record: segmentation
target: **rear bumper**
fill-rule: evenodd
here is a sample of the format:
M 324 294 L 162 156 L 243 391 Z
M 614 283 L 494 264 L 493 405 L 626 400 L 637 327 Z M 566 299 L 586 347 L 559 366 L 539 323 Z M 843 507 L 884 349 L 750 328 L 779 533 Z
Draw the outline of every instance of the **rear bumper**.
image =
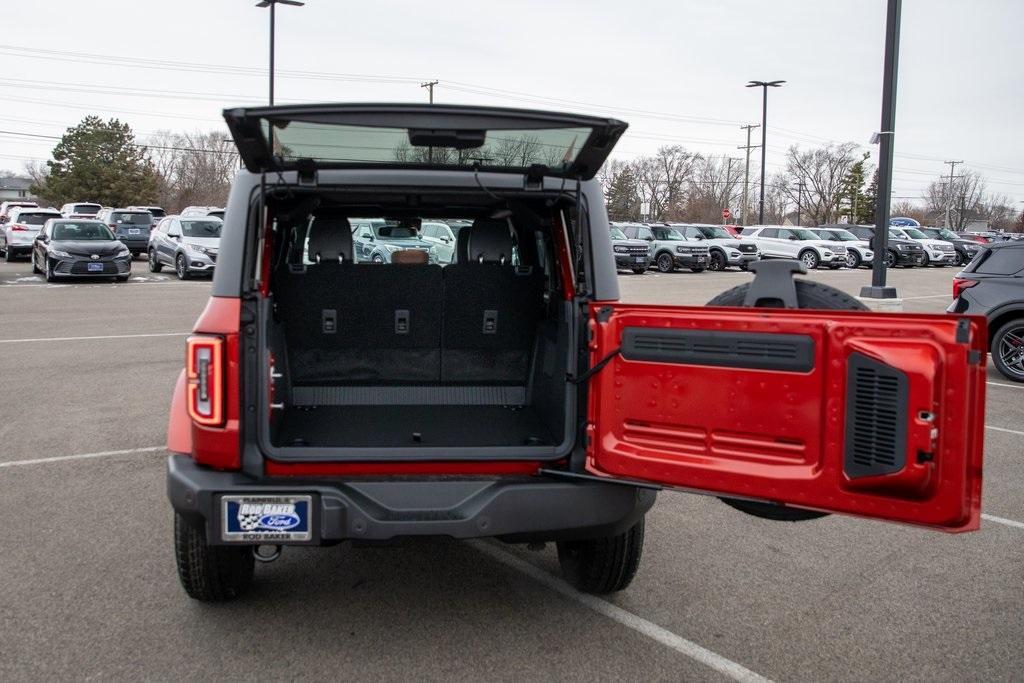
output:
M 149 243 L 148 230 L 147 235 L 140 239 L 133 239 L 125 237 L 119 237 L 118 239 L 133 252 L 139 252 L 139 253 L 147 251 Z
M 499 537 L 512 541 L 557 540 L 606 536 L 620 533 L 637 522 L 655 502 L 655 491 L 625 485 L 583 481 L 562 481 L 540 477 L 404 478 L 301 480 L 286 478 L 256 480 L 237 472 L 222 472 L 200 467 L 186 455 L 171 455 L 168 460 L 168 496 L 175 511 L 184 516 L 205 521 L 207 536 L 211 544 L 221 544 L 222 515 L 221 495 L 311 494 L 313 539 L 301 545 L 325 545 L 348 539 L 378 541 L 410 536 L 447 536 L 456 538 Z

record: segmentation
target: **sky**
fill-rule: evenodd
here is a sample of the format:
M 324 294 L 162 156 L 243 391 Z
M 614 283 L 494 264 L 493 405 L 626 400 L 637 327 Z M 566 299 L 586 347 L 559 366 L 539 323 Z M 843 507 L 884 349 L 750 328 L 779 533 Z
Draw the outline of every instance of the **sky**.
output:
M 767 173 L 783 169 L 786 149 L 852 141 L 877 156 L 869 137 L 879 129 L 886 0 L 622 0 L 497 2 L 441 0 L 426 2 L 308 0 L 305 7 L 278 6 L 276 103 L 319 102 L 427 101 L 421 82 L 437 79 L 434 101 L 559 110 L 614 116 L 631 124 L 613 156 L 627 160 L 672 143 L 706 155 L 742 157 L 745 134 L 740 125 L 760 123 L 761 89 L 743 87 L 749 79 L 788 81 L 768 94 Z M 255 7 L 255 0 L 90 0 L 40 0 L 4 3 L 0 51 L 0 168 L 18 172 L 30 160 L 46 160 L 59 135 L 90 113 L 129 122 L 141 140 L 159 130 L 211 130 L 223 123 L 219 113 L 226 107 L 266 103 L 269 11 Z M 903 8 L 895 147 L 894 198 L 912 200 L 955 159 L 986 177 L 989 191 L 1024 201 L 1024 163 L 1019 126 L 1023 120 L 1024 2 L 1011 0 L 903 0 Z M 752 158 L 752 180 L 759 160 L 756 149 Z

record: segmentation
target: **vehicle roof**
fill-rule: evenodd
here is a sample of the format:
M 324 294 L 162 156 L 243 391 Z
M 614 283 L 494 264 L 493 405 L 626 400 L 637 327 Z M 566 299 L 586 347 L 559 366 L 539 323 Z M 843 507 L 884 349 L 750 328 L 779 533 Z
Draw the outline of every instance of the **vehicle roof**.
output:
M 39 213 L 60 214 L 58 210 L 51 208 L 46 208 L 35 206 L 30 207 L 13 207 L 11 213 L 23 214 Z

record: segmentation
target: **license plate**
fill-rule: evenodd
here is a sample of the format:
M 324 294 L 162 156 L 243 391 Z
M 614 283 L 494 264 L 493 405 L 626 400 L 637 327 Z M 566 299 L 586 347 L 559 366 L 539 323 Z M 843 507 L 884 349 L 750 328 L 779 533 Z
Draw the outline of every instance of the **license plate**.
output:
M 635 261 L 637 264 L 641 264 L 645 262 L 647 260 L 643 257 L 637 257 L 636 256 Z
M 87 272 L 103 272 L 104 268 L 104 263 L 87 263 Z
M 140 234 L 140 229 L 136 228 L 129 228 L 128 233 L 132 235 L 136 235 Z
M 260 542 L 284 542 L 307 541 L 312 540 L 312 497 L 308 495 L 276 495 L 272 496 L 222 496 L 221 501 L 223 522 L 221 536 L 223 541 Z

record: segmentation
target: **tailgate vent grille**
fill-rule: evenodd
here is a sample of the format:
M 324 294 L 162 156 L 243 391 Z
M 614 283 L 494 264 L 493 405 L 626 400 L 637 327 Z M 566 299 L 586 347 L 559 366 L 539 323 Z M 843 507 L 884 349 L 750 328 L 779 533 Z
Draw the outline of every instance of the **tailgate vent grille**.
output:
M 850 478 L 884 475 L 900 471 L 905 466 L 906 456 L 908 397 L 908 380 L 903 372 L 859 353 L 855 353 L 850 356 L 847 368 L 847 395 L 844 470 Z
M 761 369 L 806 372 L 814 368 L 814 339 L 805 335 L 670 329 L 654 330 L 648 328 L 628 327 L 623 330 L 621 354 L 628 360 L 635 360 L 750 369 Z

